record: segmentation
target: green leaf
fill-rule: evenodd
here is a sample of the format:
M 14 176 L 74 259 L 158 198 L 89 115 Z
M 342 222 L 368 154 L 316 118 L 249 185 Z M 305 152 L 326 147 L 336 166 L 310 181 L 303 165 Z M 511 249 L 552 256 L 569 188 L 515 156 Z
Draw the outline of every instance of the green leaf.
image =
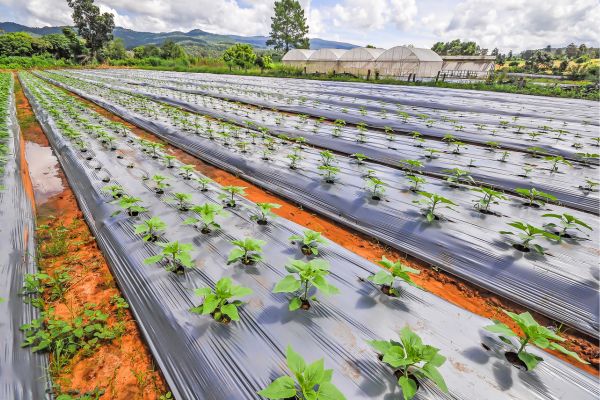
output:
M 245 252 L 242 249 L 238 248 L 233 248 L 228 257 L 227 264 L 230 264 L 237 261 L 242 258 Z
M 384 354 L 389 351 L 389 349 L 394 345 L 388 341 L 377 340 L 373 340 L 367 342 L 370 346 L 374 348 L 378 353 L 383 354 Z
M 203 305 L 203 314 L 208 314 L 212 313 L 216 309 L 219 304 L 219 298 L 215 295 L 212 294 L 206 297 L 205 297 Z
M 289 309 L 290 311 L 294 311 L 300 308 L 302 304 L 302 300 L 299 297 L 295 297 L 291 299 L 289 303 Z
M 240 320 L 237 308 L 234 304 L 226 304 L 221 307 L 221 312 L 226 315 L 233 321 L 238 321 Z
M 570 351 L 563 347 L 562 345 L 552 342 L 549 346 L 550 349 L 556 350 L 564 354 L 574 358 L 580 362 L 585 364 L 589 364 L 590 363 L 580 358 L 578 354 L 572 351 Z
M 319 389 L 317 395 L 318 400 L 346 400 L 346 397 L 342 393 L 336 386 L 329 382 L 324 382 L 319 385 Z
M 444 380 L 442 376 L 436 368 L 436 367 L 428 363 L 424 365 L 421 371 L 439 387 L 443 392 L 447 393 L 448 389 Z
M 307 366 L 304 371 L 305 382 L 305 386 L 309 387 L 313 387 L 321 382 L 323 378 L 324 372 L 324 359 L 320 359 Z
M 287 376 L 283 376 L 278 378 L 274 381 L 266 388 L 256 393 L 269 399 L 283 399 L 292 397 L 296 395 L 295 381 L 291 377 Z
M 291 346 L 288 345 L 286 351 L 286 359 L 288 367 L 296 374 L 302 374 L 305 370 L 306 364 L 302 356 L 294 351 Z
M 298 290 L 301 286 L 301 282 L 292 275 L 288 275 L 276 284 L 273 290 L 273 293 L 285 293 L 294 292 Z
M 382 285 L 384 284 L 389 285 L 393 284 L 394 279 L 392 275 L 387 271 L 380 271 L 375 274 L 366 278 L 376 284 Z
M 537 356 L 533 354 L 523 351 L 522 350 L 520 354 L 519 352 L 518 358 L 526 364 L 528 370 L 530 371 L 534 369 L 540 361 L 543 361 L 543 358 Z
M 159 255 L 152 256 L 147 258 L 144 260 L 144 264 L 152 264 L 160 262 L 162 260 L 163 256 L 159 254 Z
M 484 329 L 491 332 L 500 334 L 507 337 L 517 337 L 518 335 L 511 330 L 508 326 L 503 323 L 499 322 L 497 322 L 493 325 L 491 325 L 484 327 Z
M 414 380 L 403 375 L 398 379 L 398 383 L 402 390 L 404 400 L 410 400 L 416 395 L 417 391 L 417 384 Z

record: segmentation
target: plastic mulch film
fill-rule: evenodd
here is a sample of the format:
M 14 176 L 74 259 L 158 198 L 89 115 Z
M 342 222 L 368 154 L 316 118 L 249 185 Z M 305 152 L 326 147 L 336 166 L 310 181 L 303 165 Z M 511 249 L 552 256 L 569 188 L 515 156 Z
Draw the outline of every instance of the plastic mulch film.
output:
M 143 153 L 135 142 L 115 133 L 117 151 L 108 151 L 82 129 L 92 161 L 63 138 L 54 120 L 39 105 L 35 96 L 45 96 L 39 90 L 27 88 L 26 92 L 71 184 L 85 217 L 102 249 L 148 343 L 176 398 L 181 399 L 258 399 L 256 392 L 287 371 L 284 359 L 285 347 L 290 345 L 310 361 L 325 357 L 325 367 L 334 369 L 333 382 L 350 399 L 389 399 L 401 396 L 393 373 L 383 365 L 364 340 L 395 338 L 399 329 L 408 325 L 423 338 L 424 342 L 438 347 L 448 360 L 440 369 L 450 389 L 450 394 L 441 393 L 429 380 L 421 383 L 417 399 L 477 399 L 485 392 L 485 399 L 528 398 L 552 399 L 559 398 L 595 399 L 600 393 L 595 378 L 549 355 L 533 373 L 520 372 L 505 361 L 502 354 L 507 346 L 482 329 L 489 321 L 469 313 L 416 288 L 406 288 L 399 299 L 389 298 L 362 279 L 379 269 L 335 244 L 324 246 L 319 255 L 332 265 L 329 281 L 340 289 L 340 294 L 328 297 L 320 295 L 309 311 L 288 311 L 287 295 L 272 293 L 273 285 L 286 274 L 283 266 L 291 259 L 304 259 L 298 248 L 286 241 L 290 235 L 301 232 L 301 227 L 281 218 L 263 226 L 249 220 L 247 208 L 254 205 L 242 199 L 221 222 L 224 230 L 202 235 L 193 226 L 180 225 L 187 215 L 171 204 L 168 195 L 158 195 L 140 178 L 158 173 L 168 177 L 172 192 L 187 192 L 193 195 L 192 203 L 217 202 L 217 186 L 212 184 L 207 192 L 197 191 L 191 180 L 183 180 L 177 171 Z M 150 215 L 161 217 L 168 227 L 164 236 L 171 240 L 194 244 L 193 256 L 195 267 L 178 276 L 155 265 L 144 265 L 145 258 L 156 253 L 157 245 L 142 242 L 132 226 Z M 201 302 L 194 294 L 194 288 L 214 285 L 224 275 L 253 290 L 240 310 L 241 321 L 224 325 L 214 321 L 210 317 L 191 314 L 189 308 Z M 112 216 L 115 209 L 102 189 L 104 181 L 122 185 L 128 194 L 141 198 L 149 213 L 137 217 Z M 265 241 L 264 260 L 253 266 L 226 265 L 226 255 L 232 249 L 231 240 L 248 236 Z M 98 124 L 103 119 L 82 110 Z M 26 80 L 27 86 L 35 87 L 34 82 Z
M 592 231 L 590 240 L 549 245 L 548 255 L 526 254 L 514 249 L 499 232 L 511 229 L 507 222 L 522 220 L 536 226 L 540 225 L 541 215 L 546 212 L 571 213 L 581 218 L 592 218 L 591 225 L 598 225 L 597 217 L 553 205 L 546 209 L 537 210 L 520 205 L 523 200 L 513 199 L 512 204 L 500 204 L 497 209 L 501 217 L 480 214 L 471 207 L 477 197 L 463 189 L 453 189 L 439 181 L 428 179 L 434 183 L 424 186 L 424 190 L 434 191 L 459 203 L 461 212 L 443 212 L 451 221 L 428 224 L 412 201 L 419 197 L 407 190 L 390 191 L 384 202 L 371 201 L 366 194 L 360 171 L 346 171 L 342 168 L 343 179 L 334 185 L 323 184 L 318 175 L 305 169 L 293 171 L 286 167 L 284 154 L 274 155 L 276 163 L 263 162 L 258 154 L 243 155 L 193 134 L 184 133 L 156 118 L 147 118 L 117 105 L 108 99 L 75 90 L 74 91 L 114 113 L 198 157 L 332 219 L 377 239 L 393 247 L 545 315 L 595 336 L 598 329 L 600 296 L 596 282 L 598 275 L 597 254 L 598 230 Z M 399 181 L 398 171 L 384 171 L 386 167 L 371 165 L 376 171 L 388 182 Z M 313 157 L 312 165 L 318 164 Z
M 0 247 L 0 296 L 6 301 L 0 302 L 0 399 L 13 400 L 39 400 L 49 398 L 50 381 L 47 372 L 47 356 L 40 353 L 32 353 L 30 349 L 21 347 L 24 336 L 19 329 L 22 324 L 29 323 L 38 316 L 37 309 L 23 301 L 20 291 L 23 286 L 23 278 L 25 274 L 38 272 L 35 261 L 35 232 L 33 200 L 24 188 L 23 175 L 24 152 L 22 153 L 20 132 L 17 120 L 13 92 L 11 87 L 7 116 L 3 114 L 0 118 L 7 118 L 9 137 L 6 143 L 9 149 L 4 171 L 0 180 Z
M 232 122 L 244 127 L 249 119 L 256 124 L 250 128 L 256 130 L 260 126 L 266 126 L 272 134 L 283 134 L 291 138 L 304 137 L 311 144 L 346 154 L 362 153 L 376 162 L 397 167 L 402 160 L 411 159 L 420 159 L 423 163 L 423 171 L 427 174 L 440 177 L 448 176 L 453 168 L 466 168 L 474 180 L 491 186 L 495 189 L 514 193 L 516 189 L 533 187 L 556 197 L 560 203 L 574 209 L 598 214 L 600 207 L 600 197 L 597 192 L 591 192 L 583 188 L 587 179 L 597 175 L 597 166 L 576 163 L 560 171 L 552 172 L 542 164 L 550 163 L 541 157 L 534 157 L 526 153 L 511 151 L 493 150 L 479 146 L 471 146 L 460 154 L 454 154 L 450 144 L 441 142 L 429 142 L 426 146 L 416 147 L 409 137 L 401 138 L 393 142 L 388 141 L 381 132 L 365 130 L 364 134 L 366 143 L 360 143 L 349 133 L 347 128 L 337 136 L 332 134 L 331 126 L 319 126 L 318 132 L 312 130 L 310 124 L 300 121 L 298 126 L 283 126 L 267 119 L 273 110 L 253 110 L 244 117 L 219 109 L 169 95 L 158 95 L 141 88 L 149 88 L 148 84 L 138 83 L 133 87 L 118 80 L 110 79 L 120 85 L 119 90 L 136 95 L 143 95 L 153 100 L 178 107 L 193 112 Z M 428 158 L 427 151 L 430 147 L 435 152 Z M 86 82 L 93 83 L 89 75 L 84 75 Z M 158 86 L 151 86 L 162 90 L 177 91 Z M 73 74 L 79 78 L 80 74 Z M 500 161 L 504 158 L 509 161 Z

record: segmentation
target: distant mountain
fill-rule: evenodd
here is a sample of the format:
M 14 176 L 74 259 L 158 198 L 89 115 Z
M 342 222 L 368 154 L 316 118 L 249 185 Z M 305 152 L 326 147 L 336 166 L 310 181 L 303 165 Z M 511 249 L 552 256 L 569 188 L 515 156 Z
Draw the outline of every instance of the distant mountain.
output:
M 267 49 L 266 42 L 268 38 L 264 36 L 243 36 L 214 34 L 199 29 L 195 29 L 188 32 L 179 32 L 179 31 L 155 33 L 151 32 L 140 32 L 119 27 L 116 27 L 113 33 L 115 37 L 123 39 L 125 46 L 129 49 L 140 45 L 153 44 L 160 44 L 169 39 L 187 46 L 192 46 L 207 47 L 217 49 L 223 49 L 234 43 L 247 43 L 258 49 Z M 29 27 L 11 22 L 1 22 L 0 29 L 6 32 L 27 32 L 36 35 L 43 35 L 61 32 L 63 27 L 45 27 L 41 28 L 33 27 Z M 331 41 L 316 38 L 310 40 L 310 49 L 332 48 L 349 49 L 359 46 L 347 43 Z

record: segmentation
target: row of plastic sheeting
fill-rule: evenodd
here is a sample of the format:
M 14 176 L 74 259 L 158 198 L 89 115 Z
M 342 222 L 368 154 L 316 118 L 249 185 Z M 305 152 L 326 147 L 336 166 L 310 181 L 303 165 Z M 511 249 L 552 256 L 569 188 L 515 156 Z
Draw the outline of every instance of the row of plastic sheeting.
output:
M 512 204 L 500 205 L 497 210 L 502 217 L 486 216 L 473 210 L 472 204 L 476 196 L 451 190 L 439 180 L 433 180 L 432 187 L 424 187 L 457 201 L 465 211 L 448 215 L 452 222 L 427 224 L 413 203 L 414 194 L 406 190 L 393 191 L 383 203 L 371 201 L 363 189 L 363 178 L 358 170 L 343 174 L 345 178 L 335 185 L 322 184 L 320 176 L 303 168 L 300 173 L 286 168 L 284 153 L 274 156 L 278 164 L 264 162 L 259 154 L 243 155 L 197 135 L 182 132 L 159 118 L 149 118 L 118 105 L 113 100 L 69 87 L 73 91 L 189 153 L 231 172 L 284 197 L 377 239 L 391 246 L 532 309 L 593 335 L 597 332 L 600 297 L 596 282 L 598 275 L 596 250 L 599 232 L 593 231 L 590 239 L 581 243 L 571 241 L 551 246 L 547 257 L 520 253 L 504 241 L 498 232 L 510 228 L 507 223 L 516 220 L 523 220 L 533 225 L 539 225 L 543 212 L 570 212 L 584 220 L 587 215 L 556 206 L 536 211 L 523 206 L 515 198 Z M 386 167 L 367 164 L 366 169 L 373 169 L 377 176 L 388 182 L 398 181 L 397 171 Z M 316 166 L 319 159 L 316 154 L 311 161 Z M 595 216 L 591 225 L 598 225 Z
M 438 347 L 448 360 L 440 369 L 451 391 L 445 395 L 428 381 L 421 382 L 418 399 L 475 399 L 485 393 L 486 399 L 525 398 L 555 399 L 570 396 L 580 399 L 594 399 L 600 394 L 595 378 L 545 353 L 546 361 L 531 373 L 519 372 L 504 359 L 505 344 L 482 329 L 489 321 L 458 308 L 426 292 L 410 287 L 403 289 L 401 298 L 389 298 L 362 279 L 379 270 L 376 266 L 334 244 L 323 247 L 319 255 L 331 265 L 329 281 L 340 289 L 340 294 L 328 297 L 320 295 L 309 311 L 288 311 L 287 296 L 272 293 L 273 285 L 286 274 L 283 266 L 291 259 L 307 260 L 286 238 L 303 230 L 300 226 L 280 218 L 262 226 L 249 219 L 247 210 L 255 205 L 242 199 L 221 223 L 223 230 L 206 235 L 181 222 L 188 216 L 169 203 L 168 194 L 159 196 L 143 181 L 143 177 L 158 173 L 168 177 L 171 191 L 192 193 L 193 203 L 218 202 L 218 185 L 211 184 L 208 192 L 197 191 L 191 180 L 183 180 L 176 170 L 142 152 L 129 133 L 115 132 L 117 151 L 111 152 L 89 136 L 77 119 L 61 118 L 82 130 L 94 160 L 89 161 L 62 136 L 56 122 L 38 103 L 36 97 L 45 95 L 34 87 L 42 82 L 29 77 L 26 81 L 28 88 L 26 92 L 73 188 L 85 217 L 102 249 L 148 343 L 176 399 L 258 399 L 257 392 L 278 376 L 288 373 L 284 359 L 285 348 L 290 345 L 310 361 L 325 357 L 325 367 L 334 369 L 333 382 L 350 399 L 389 399 L 401 396 L 395 377 L 378 359 L 364 340 L 395 338 L 401 328 L 408 325 L 423 338 L 424 342 Z M 179 276 L 157 266 L 144 265 L 143 259 L 155 253 L 157 245 L 142 242 L 133 232 L 133 225 L 151 215 L 158 216 L 167 223 L 166 238 L 194 244 L 193 257 L 195 267 Z M 241 321 L 224 325 L 208 317 L 191 314 L 188 309 L 201 301 L 194 294 L 195 288 L 213 285 L 225 275 L 253 290 L 240 311 Z M 263 260 L 254 266 L 226 265 L 227 253 L 232 249 L 231 240 L 248 236 L 266 241 Z M 112 184 L 121 184 L 128 194 L 141 198 L 149 212 L 138 217 L 114 216 L 115 207 L 102 188 L 107 177 Z M 82 116 L 95 124 L 107 126 L 103 118 L 89 111 L 82 111 Z
M 6 155 L 6 163 L 0 173 L 0 299 L 0 375 L 0 399 L 13 400 L 40 400 L 50 398 L 50 382 L 47 372 L 48 363 L 47 356 L 39 353 L 32 353 L 29 348 L 22 348 L 23 336 L 19 329 L 21 325 L 29 323 L 38 316 L 37 309 L 26 303 L 20 294 L 25 274 L 37 272 L 36 260 L 34 207 L 31 188 L 28 178 L 24 156 L 22 140 L 17 120 L 11 76 L 11 87 L 9 92 L 7 112 L 0 115 L 0 127 L 5 123 L 8 129 L 8 136 L 4 144 L 7 148 Z

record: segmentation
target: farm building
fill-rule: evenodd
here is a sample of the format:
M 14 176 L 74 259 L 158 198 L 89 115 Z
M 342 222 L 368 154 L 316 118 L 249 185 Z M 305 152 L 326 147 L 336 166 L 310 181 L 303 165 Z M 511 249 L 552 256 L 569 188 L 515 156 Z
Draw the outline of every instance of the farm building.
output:
M 353 75 L 362 77 L 374 75 L 375 71 L 375 61 L 386 49 L 374 48 L 355 48 L 345 52 L 339 59 L 340 69 L 341 72 L 348 73 Z
M 338 72 L 340 71 L 339 60 L 342 55 L 347 51 L 343 49 L 319 49 L 310 56 L 307 63 L 306 72 L 309 73 L 325 73 Z
M 476 55 L 474 56 L 442 56 L 443 61 L 442 72 L 452 77 L 473 78 L 486 78 L 490 73 L 494 71 L 496 56 L 484 56 Z
M 404 46 L 397 46 L 383 52 L 377 59 L 375 63 L 375 68 L 381 77 L 407 77 L 410 75 L 420 78 L 435 77 L 442 68 L 443 60 L 438 54 L 429 49 L 419 48 Z
M 316 50 L 300 49 L 292 49 L 285 54 L 282 59 L 282 62 L 286 65 L 303 69 L 306 65 L 309 58 Z

